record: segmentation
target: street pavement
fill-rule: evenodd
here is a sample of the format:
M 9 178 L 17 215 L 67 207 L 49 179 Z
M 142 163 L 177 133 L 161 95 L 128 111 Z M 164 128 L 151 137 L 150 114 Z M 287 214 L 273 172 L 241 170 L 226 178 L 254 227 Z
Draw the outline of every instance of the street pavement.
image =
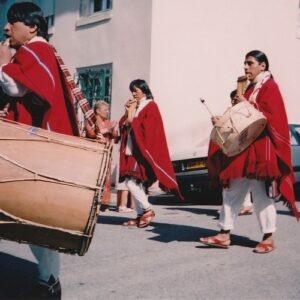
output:
M 251 251 L 262 236 L 255 215 L 238 217 L 232 235 L 232 246 L 228 249 L 218 249 L 202 245 L 198 241 L 198 237 L 217 234 L 217 214 L 218 206 L 206 206 L 178 202 L 171 198 L 151 198 L 156 215 L 152 225 L 144 229 L 126 227 L 119 225 L 129 218 L 135 217 L 134 213 L 121 214 L 115 211 L 115 195 L 113 195 L 111 211 L 100 214 L 90 249 L 84 256 L 62 254 L 60 279 L 63 291 L 62 299 L 222 299 L 300 299 L 300 252 L 299 223 L 281 203 L 277 203 L 278 215 L 278 228 L 275 238 L 277 249 L 269 254 L 256 254 Z M 22 291 L 34 284 L 37 274 L 36 262 L 27 245 L 0 240 L 0 261 L 1 265 L 0 282 L 0 299 L 13 299 Z

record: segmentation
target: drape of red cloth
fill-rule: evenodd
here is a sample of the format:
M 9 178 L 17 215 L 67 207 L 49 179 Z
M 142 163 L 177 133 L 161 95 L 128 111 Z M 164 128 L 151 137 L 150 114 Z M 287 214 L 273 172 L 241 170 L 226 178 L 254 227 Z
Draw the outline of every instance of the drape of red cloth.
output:
M 279 88 L 275 81 L 271 78 L 264 83 L 258 93 L 255 106 L 259 110 L 264 114 L 267 119 L 267 124 L 265 129 L 261 135 L 257 139 L 257 140 L 241 153 L 233 157 L 228 157 L 222 153 L 221 149 L 211 140 L 208 152 L 208 165 L 209 175 L 214 179 L 221 181 L 224 186 L 229 185 L 231 179 L 243 177 L 254 178 L 264 180 L 277 180 L 279 184 L 279 188 L 282 195 L 282 200 L 291 208 L 298 221 L 300 216 L 296 206 L 293 185 L 295 179 L 292 166 L 291 157 L 291 150 L 288 121 L 284 104 Z M 246 91 L 244 97 L 248 99 L 253 91 L 254 85 Z
M 125 117 L 121 118 L 120 122 L 121 132 L 120 163 L 120 176 L 121 182 L 126 176 L 133 177 L 147 183 L 150 185 L 157 180 L 158 180 L 162 189 L 171 191 L 180 199 L 184 199 L 183 198 L 179 190 L 174 171 L 170 158 L 162 119 L 157 104 L 152 100 L 146 100 L 150 101 L 139 113 L 137 117 L 134 117 L 131 127 L 124 126 Z M 133 144 L 133 156 L 126 156 L 125 152 L 127 141 L 128 130 L 130 130 Z
M 43 115 L 38 117 L 42 123 L 40 127 L 56 132 L 73 135 L 79 135 L 78 125 L 70 90 L 66 85 L 65 81 L 59 70 L 58 64 L 52 48 L 48 43 L 37 41 L 27 44 L 19 48 L 14 57 L 12 62 L 3 67 L 3 72 L 8 75 L 16 81 L 26 87 L 32 93 L 25 96 L 12 101 L 8 118 L 21 123 L 30 124 L 34 124 L 35 116 L 40 113 L 42 108 L 44 110 Z

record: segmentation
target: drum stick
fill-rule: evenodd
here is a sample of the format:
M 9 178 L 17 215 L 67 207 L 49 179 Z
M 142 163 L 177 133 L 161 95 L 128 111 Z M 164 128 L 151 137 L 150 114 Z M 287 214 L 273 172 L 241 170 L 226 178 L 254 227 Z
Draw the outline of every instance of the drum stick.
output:
M 210 110 L 206 104 L 205 101 L 205 99 L 201 98 L 200 99 L 201 103 L 205 106 L 210 115 L 213 117 L 214 115 Z

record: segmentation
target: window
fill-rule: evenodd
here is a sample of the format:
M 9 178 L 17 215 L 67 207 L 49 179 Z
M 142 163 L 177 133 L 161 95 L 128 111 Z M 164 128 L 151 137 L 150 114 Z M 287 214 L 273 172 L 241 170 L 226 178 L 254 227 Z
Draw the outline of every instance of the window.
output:
M 93 6 L 93 12 L 103 11 L 106 10 L 111 9 L 111 0 L 95 0 L 91 1 L 94 5 Z
M 112 9 L 112 0 L 81 0 L 80 3 L 80 16 L 83 17 L 87 17 L 92 15 L 95 13 L 110 10 Z
M 107 65 L 92 66 L 94 67 L 78 68 L 77 73 L 78 83 L 82 91 L 89 103 L 92 108 L 95 102 L 99 100 L 103 100 L 110 104 L 111 102 L 112 64 L 105 64 Z
M 106 101 L 107 103 L 111 104 L 111 99 L 112 77 L 112 64 L 104 64 L 106 65 L 91 66 L 93 67 L 78 68 L 76 76 L 77 78 L 77 83 L 80 87 L 84 95 L 92 108 L 97 101 L 102 100 Z M 80 130 L 84 133 L 84 117 L 82 112 L 78 105 L 77 101 L 75 107 L 77 113 L 79 124 Z
M 55 0 L 49 0 L 45 1 L 39 0 L 35 0 L 31 2 L 33 2 L 39 6 L 42 10 L 43 12 L 48 25 L 48 32 L 49 34 L 53 34 L 55 18 Z
M 112 0 L 80 0 L 80 13 L 79 20 L 77 20 L 76 25 L 78 27 L 98 22 L 106 21 L 112 18 Z

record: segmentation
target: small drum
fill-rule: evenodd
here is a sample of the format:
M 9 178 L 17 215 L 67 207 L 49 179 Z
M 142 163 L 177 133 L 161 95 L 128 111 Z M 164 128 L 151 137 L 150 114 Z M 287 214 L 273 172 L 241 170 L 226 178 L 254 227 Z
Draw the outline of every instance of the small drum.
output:
M 252 105 L 247 101 L 243 101 L 229 108 L 215 125 L 211 133 L 211 139 L 220 146 L 224 154 L 230 157 L 236 155 L 240 153 L 244 150 L 251 144 L 252 144 L 265 128 L 267 121 L 265 116 Z
M 97 142 L 77 137 L 60 134 L 37 128 L 0 119 L 0 238 L 18 242 L 38 245 L 70 254 L 84 255 L 87 251 L 91 242 L 96 223 L 99 210 L 99 204 L 102 194 L 111 155 L 111 145 L 104 145 Z

